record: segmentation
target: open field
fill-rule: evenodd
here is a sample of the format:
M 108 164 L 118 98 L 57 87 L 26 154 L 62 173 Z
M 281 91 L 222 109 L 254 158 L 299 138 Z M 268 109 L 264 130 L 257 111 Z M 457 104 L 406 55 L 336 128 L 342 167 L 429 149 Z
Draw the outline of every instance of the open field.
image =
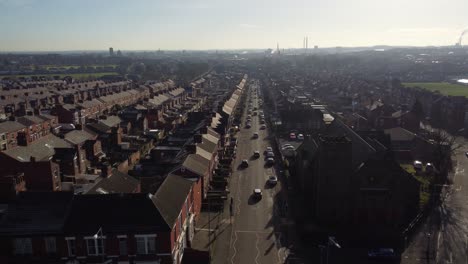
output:
M 15 78 L 22 77 L 29 77 L 34 76 L 38 77 L 42 76 L 49 77 L 59 76 L 59 78 L 62 78 L 66 76 L 70 76 L 76 79 L 94 78 L 98 78 L 107 75 L 116 75 L 119 73 L 113 72 L 99 72 L 97 73 L 83 73 L 63 74 L 40 74 L 20 75 L 0 75 L 0 79 L 7 77 Z
M 77 69 L 81 67 L 82 66 L 76 65 L 42 65 L 39 67 L 43 67 L 47 69 L 48 70 L 52 68 L 59 68 L 70 69 L 72 68 Z M 115 68 L 118 66 L 115 64 L 110 64 L 106 65 L 82 65 L 85 67 L 90 67 L 94 68 L 99 67 L 110 67 Z
M 432 91 L 438 91 L 442 94 L 444 95 L 459 96 L 463 96 L 468 97 L 468 87 L 467 85 L 455 84 L 444 82 L 425 82 L 423 83 L 404 83 L 402 84 L 406 87 L 418 87 L 426 89 Z

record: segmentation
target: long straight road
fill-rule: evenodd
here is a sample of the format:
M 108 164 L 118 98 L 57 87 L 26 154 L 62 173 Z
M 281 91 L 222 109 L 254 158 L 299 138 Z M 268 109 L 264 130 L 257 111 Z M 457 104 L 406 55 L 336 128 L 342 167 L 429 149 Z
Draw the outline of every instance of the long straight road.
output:
M 245 122 L 247 109 L 245 109 L 241 131 L 238 133 L 238 143 L 237 154 L 234 166 L 235 167 L 230 186 L 231 190 L 231 195 L 234 201 L 234 210 L 233 225 L 230 240 L 230 248 L 227 263 L 233 264 L 237 263 L 242 264 L 247 264 L 251 263 L 258 264 L 283 263 L 283 257 L 280 253 L 280 233 L 275 231 L 275 208 L 274 204 L 275 198 L 282 185 L 279 183 L 275 186 L 269 186 L 267 183 L 268 176 L 276 174 L 273 167 L 266 167 L 263 152 L 270 145 L 268 129 L 264 130 L 260 130 L 259 115 L 252 115 L 252 127 L 249 129 L 245 128 Z M 260 89 L 255 85 L 251 85 L 250 91 L 248 96 L 252 99 L 253 107 L 258 107 L 258 99 L 256 91 Z M 257 201 L 253 198 L 252 193 L 255 188 L 262 188 L 263 195 L 262 199 Z M 249 165 L 246 169 L 238 167 L 243 159 L 249 160 Z M 253 158 L 253 154 L 257 149 L 261 154 L 260 158 Z M 253 138 L 254 131 L 259 133 L 258 139 Z

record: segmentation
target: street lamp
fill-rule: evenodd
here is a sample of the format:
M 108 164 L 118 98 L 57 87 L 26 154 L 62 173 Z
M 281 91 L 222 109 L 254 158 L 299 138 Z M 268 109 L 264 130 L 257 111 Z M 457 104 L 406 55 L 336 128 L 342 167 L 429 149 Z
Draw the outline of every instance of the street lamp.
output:
M 333 246 L 339 249 L 341 249 L 341 246 L 336 242 L 335 237 L 330 236 L 328 237 L 327 246 L 327 250 L 326 263 L 328 264 L 329 262 L 329 251 L 330 246 Z
M 98 239 L 100 238 L 101 246 L 101 250 L 102 252 L 96 252 L 97 254 L 101 253 L 102 263 L 106 262 L 105 261 L 104 250 L 104 240 L 102 227 L 100 227 L 98 231 L 93 235 L 94 241 L 95 239 L 96 250 L 98 251 L 99 249 L 98 243 Z

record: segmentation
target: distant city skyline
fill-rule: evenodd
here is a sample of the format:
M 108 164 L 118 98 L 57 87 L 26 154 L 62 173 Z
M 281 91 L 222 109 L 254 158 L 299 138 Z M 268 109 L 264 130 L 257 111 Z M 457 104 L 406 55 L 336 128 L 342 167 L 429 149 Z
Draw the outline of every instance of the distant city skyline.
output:
M 341 46 L 346 47 L 384 45 L 403 46 L 440 46 L 455 45 L 462 31 L 468 28 L 468 18 L 465 13 L 468 8 L 468 0 L 435 1 L 431 0 L 396 0 L 392 1 L 362 0 L 351 1 L 343 0 L 302 1 L 298 0 L 282 1 L 277 0 L 263 1 L 185 0 L 161 1 L 144 0 L 130 1 L 118 0 L 82 1 L 60 0 L 0 0 L 0 35 L 2 40 L 0 44 L 0 52 L 13 51 L 35 51 L 108 50 L 110 46 L 117 50 L 187 50 L 260 49 L 275 48 L 278 42 L 281 49 L 302 48 L 304 36 L 308 36 L 308 46 L 330 47 Z

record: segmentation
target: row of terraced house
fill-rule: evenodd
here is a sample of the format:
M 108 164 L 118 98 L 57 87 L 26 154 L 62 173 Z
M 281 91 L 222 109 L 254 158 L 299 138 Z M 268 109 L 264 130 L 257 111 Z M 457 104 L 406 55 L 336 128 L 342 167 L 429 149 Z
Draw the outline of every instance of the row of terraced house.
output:
M 7 114 L 8 121 L 0 123 L 0 135 L 4 133 L 6 138 L 16 140 L 16 144 L 7 145 L 0 153 L 1 201 L 0 242 L 1 246 L 0 263 L 100 263 L 107 261 L 114 263 L 184 263 L 191 259 L 208 259 L 207 252 L 198 252 L 189 248 L 195 232 L 194 226 L 204 200 L 213 189 L 211 183 L 223 135 L 217 132 L 219 123 L 212 121 L 216 114 L 206 111 L 205 101 L 209 96 L 210 74 L 185 88 L 177 87 L 173 81 L 144 83 L 137 85 L 128 81 L 122 88 L 98 89 L 99 94 L 80 92 L 89 88 L 94 91 L 103 83 L 82 83 L 59 90 L 62 97 L 40 107 L 25 106 L 25 111 L 12 111 Z M 155 172 L 153 163 L 158 165 L 157 170 L 166 169 L 163 173 Z M 27 135 L 26 142 L 19 139 L 23 133 Z M 160 162 L 169 159 L 171 166 Z M 31 85 L 23 89 L 35 90 Z M 44 93 L 42 87 L 34 87 Z

